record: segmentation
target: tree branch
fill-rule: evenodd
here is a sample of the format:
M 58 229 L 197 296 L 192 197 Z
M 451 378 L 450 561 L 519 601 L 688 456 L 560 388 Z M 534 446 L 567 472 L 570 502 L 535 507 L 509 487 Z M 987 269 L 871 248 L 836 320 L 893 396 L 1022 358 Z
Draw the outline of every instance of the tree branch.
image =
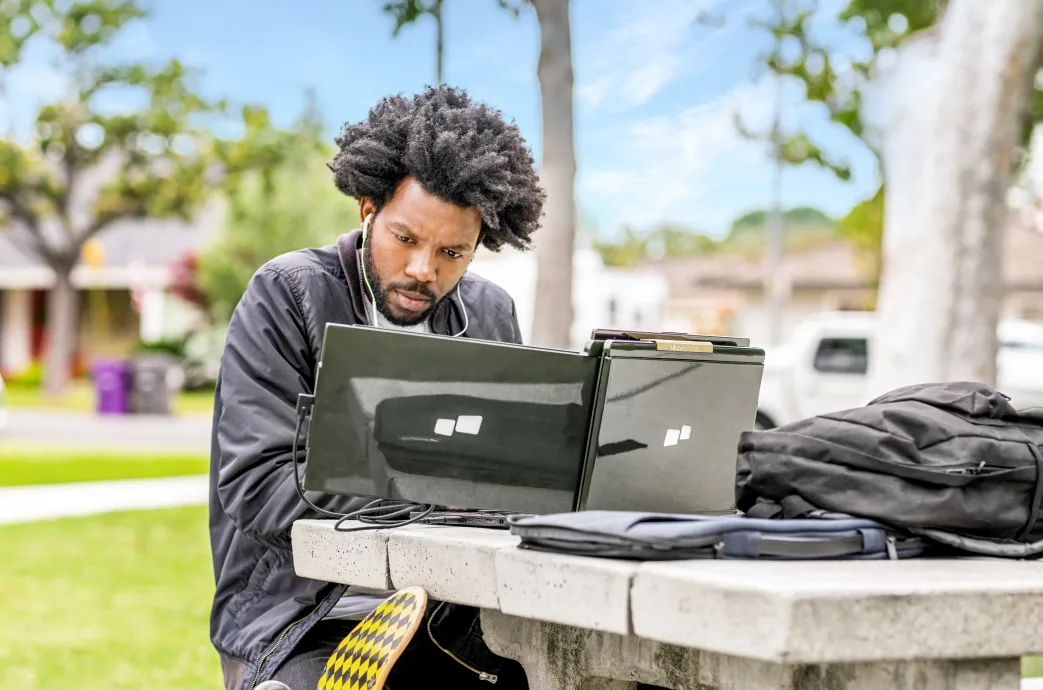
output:
M 140 217 L 148 215 L 143 201 L 139 200 L 117 211 L 100 213 L 75 240 L 77 244 L 77 251 L 89 240 L 115 222 L 122 219 Z
M 58 259 L 56 252 L 45 241 L 38 219 L 14 192 L 0 190 L 0 198 L 7 203 L 10 217 L 20 222 L 29 238 L 32 245 L 29 251 L 50 265 L 56 263 Z

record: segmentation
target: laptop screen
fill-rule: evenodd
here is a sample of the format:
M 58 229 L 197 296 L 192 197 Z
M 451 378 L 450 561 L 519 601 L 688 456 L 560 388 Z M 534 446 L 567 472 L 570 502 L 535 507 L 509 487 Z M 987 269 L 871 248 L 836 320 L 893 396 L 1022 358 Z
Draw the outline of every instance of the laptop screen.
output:
M 763 369 L 763 351 L 752 348 L 731 348 L 732 354 L 677 356 L 659 353 L 642 356 L 638 353 L 608 358 L 595 434 L 597 439 L 580 508 L 685 513 L 719 513 L 734 510 L 736 459 L 741 432 L 754 426 Z
M 572 509 L 580 479 L 595 388 L 597 359 L 584 354 L 490 342 L 331 324 L 327 327 L 308 438 L 305 489 L 330 493 L 367 496 L 465 508 L 531 512 L 558 512 Z

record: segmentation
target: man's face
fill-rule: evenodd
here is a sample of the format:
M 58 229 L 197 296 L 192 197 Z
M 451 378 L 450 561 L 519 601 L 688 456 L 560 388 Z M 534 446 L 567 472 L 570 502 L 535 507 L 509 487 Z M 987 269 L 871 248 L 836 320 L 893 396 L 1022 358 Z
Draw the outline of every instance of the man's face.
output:
M 363 257 L 366 274 L 377 308 L 388 321 L 397 326 L 413 326 L 427 318 L 433 308 L 453 290 L 464 274 L 476 247 L 481 227 L 481 215 L 477 209 L 460 207 L 429 194 L 414 178 L 405 178 L 383 209 L 373 217 L 366 239 Z M 363 199 L 360 205 L 362 219 L 376 211 L 370 199 Z

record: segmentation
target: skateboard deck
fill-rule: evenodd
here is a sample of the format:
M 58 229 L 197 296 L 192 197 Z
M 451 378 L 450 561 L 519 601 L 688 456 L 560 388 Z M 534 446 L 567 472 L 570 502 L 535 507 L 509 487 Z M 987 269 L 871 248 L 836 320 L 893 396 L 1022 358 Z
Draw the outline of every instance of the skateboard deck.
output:
M 404 651 L 416 632 L 425 612 L 428 598 L 425 589 L 418 587 L 410 587 L 397 592 L 382 603 L 357 626 L 339 645 L 328 661 L 325 670 L 318 683 L 318 690 L 382 690 L 392 667 Z

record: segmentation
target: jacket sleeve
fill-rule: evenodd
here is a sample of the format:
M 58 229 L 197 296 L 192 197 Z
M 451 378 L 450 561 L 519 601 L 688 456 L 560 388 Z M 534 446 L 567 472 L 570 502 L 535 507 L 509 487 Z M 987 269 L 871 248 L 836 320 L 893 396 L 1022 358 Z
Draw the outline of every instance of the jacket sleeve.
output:
M 273 548 L 290 550 L 290 530 L 295 519 L 321 516 L 301 502 L 296 492 L 292 450 L 296 421 L 297 394 L 312 392 L 315 368 L 306 325 L 292 277 L 271 265 L 261 268 L 252 279 L 229 324 L 219 378 L 220 413 L 215 422 L 213 461 L 218 463 L 217 492 L 221 507 L 240 531 L 253 540 Z M 351 510 L 352 498 L 310 495 L 309 499 L 324 509 L 340 512 Z M 297 454 L 300 458 L 305 447 L 303 429 Z

